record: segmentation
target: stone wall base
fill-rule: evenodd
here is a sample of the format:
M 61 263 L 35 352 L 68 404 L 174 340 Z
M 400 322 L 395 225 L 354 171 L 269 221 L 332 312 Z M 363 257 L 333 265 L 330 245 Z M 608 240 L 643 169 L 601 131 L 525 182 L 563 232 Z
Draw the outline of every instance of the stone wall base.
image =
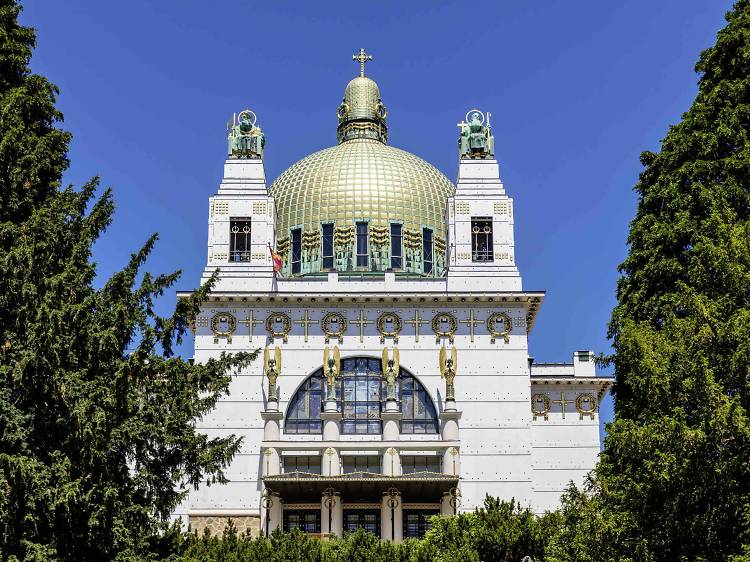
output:
M 223 532 L 229 520 L 231 520 L 237 530 L 238 534 L 248 533 L 254 537 L 260 536 L 260 517 L 252 515 L 248 516 L 195 516 L 191 515 L 188 519 L 191 531 L 202 535 L 207 528 L 211 535 L 221 535 Z

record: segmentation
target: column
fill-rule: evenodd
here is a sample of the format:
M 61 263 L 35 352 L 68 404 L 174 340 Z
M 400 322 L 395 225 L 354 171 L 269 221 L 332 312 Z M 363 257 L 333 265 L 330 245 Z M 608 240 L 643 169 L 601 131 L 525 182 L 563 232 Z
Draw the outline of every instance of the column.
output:
M 338 441 L 340 437 L 340 422 L 342 418 L 342 413 L 335 411 L 323 411 L 320 415 L 323 422 L 323 441 Z
M 443 493 L 440 503 L 440 514 L 444 516 L 458 514 L 460 511 L 461 497 L 459 488 L 455 488 L 450 491 Z
M 460 454 L 457 447 L 450 447 L 444 451 L 442 461 L 442 470 L 443 474 L 458 476 L 460 475 Z
M 438 415 L 441 423 L 441 432 L 442 440 L 447 441 L 459 441 L 459 426 L 458 422 L 461 418 L 462 412 L 457 410 L 444 410 Z
M 283 419 L 283 413 L 277 410 L 275 411 L 267 410 L 260 413 L 264 423 L 264 441 L 279 441 L 281 432 L 280 427 L 281 420 Z
M 263 476 L 273 476 L 281 474 L 281 463 L 280 456 L 277 450 L 273 448 L 267 448 L 263 451 L 262 460 L 262 472 Z
M 381 540 L 393 540 L 399 543 L 403 537 L 403 519 L 402 500 L 400 492 L 396 488 L 392 488 L 388 491 L 383 493 L 383 497 L 381 503 Z
M 390 447 L 384 452 L 382 463 L 383 468 L 382 473 L 387 476 L 400 476 L 402 473 L 400 455 L 396 448 Z
M 398 441 L 400 438 L 400 422 L 403 416 L 403 414 L 399 411 L 384 411 L 380 413 L 383 425 L 382 441 Z
M 272 492 L 268 488 L 264 488 L 261 498 L 261 534 L 267 536 L 277 529 L 282 529 L 283 505 L 280 496 Z
M 343 509 L 341 497 L 339 493 L 330 489 L 323 493 L 321 500 L 321 533 L 325 536 L 329 536 L 334 535 L 340 537 L 343 535 Z
M 339 454 L 337 450 L 331 447 L 329 447 L 323 452 L 321 472 L 323 476 L 337 476 L 341 474 L 341 466 Z

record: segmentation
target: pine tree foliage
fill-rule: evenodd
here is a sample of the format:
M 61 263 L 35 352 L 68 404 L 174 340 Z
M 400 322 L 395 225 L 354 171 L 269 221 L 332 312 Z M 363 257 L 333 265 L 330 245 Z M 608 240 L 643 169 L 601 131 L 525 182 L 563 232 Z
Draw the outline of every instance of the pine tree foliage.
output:
M 208 412 L 228 388 L 231 372 L 251 359 L 246 353 L 194 365 L 173 354 L 210 289 L 210 284 L 178 304 L 172 316 L 163 318 L 154 313 L 154 301 L 177 280 L 178 274 L 153 276 L 141 270 L 156 240 L 153 236 L 101 289 L 94 289 L 95 267 L 91 260 L 91 247 L 112 220 L 113 202 L 109 189 L 97 198 L 97 179 L 78 190 L 61 186 L 70 135 L 56 127 L 63 118 L 55 108 L 56 87 L 28 69 L 36 34 L 18 23 L 19 7 L 14 0 L 0 0 L 0 559 L 73 560 L 144 559 L 156 545 L 167 518 L 190 487 L 204 481 L 221 482 L 223 470 L 240 445 L 237 438 L 209 438 L 196 432 L 192 421 Z
M 637 213 L 629 228 L 629 254 L 621 267 L 617 304 L 610 325 L 616 374 L 614 422 L 609 426 L 604 451 L 588 495 L 568 495 L 584 518 L 577 523 L 568 518 L 573 538 L 588 546 L 586 558 L 560 555 L 559 560 L 724 560 L 746 553 L 750 540 L 747 514 L 750 508 L 750 201 L 750 1 L 739 0 L 727 15 L 728 25 L 718 33 L 716 44 L 702 53 L 695 69 L 700 74 L 697 98 L 678 124 L 669 129 L 659 152 L 642 154 L 643 171 L 636 188 L 639 198 Z

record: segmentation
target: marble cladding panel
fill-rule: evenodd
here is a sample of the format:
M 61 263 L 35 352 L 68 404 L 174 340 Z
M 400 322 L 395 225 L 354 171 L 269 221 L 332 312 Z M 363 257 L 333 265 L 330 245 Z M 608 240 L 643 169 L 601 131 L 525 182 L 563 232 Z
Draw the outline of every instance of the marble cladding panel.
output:
M 256 481 L 232 481 L 222 485 L 204 486 L 191 493 L 191 511 L 210 510 L 218 509 L 231 510 L 258 509 L 260 502 L 260 483 Z
M 544 448 L 533 448 L 531 461 L 534 468 L 540 470 L 569 469 L 593 469 L 599 453 L 599 446 L 566 447 L 561 444 L 556 446 Z

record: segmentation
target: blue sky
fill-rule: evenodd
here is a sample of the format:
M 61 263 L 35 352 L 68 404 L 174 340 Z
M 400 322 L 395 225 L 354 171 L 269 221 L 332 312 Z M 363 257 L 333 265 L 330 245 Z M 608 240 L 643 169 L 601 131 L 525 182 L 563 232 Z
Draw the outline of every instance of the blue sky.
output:
M 64 127 L 74 134 L 67 182 L 79 185 L 97 173 L 114 191 L 117 205 L 116 220 L 94 250 L 101 279 L 111 275 L 155 231 L 161 235 L 148 267 L 152 272 L 185 271 L 177 289 L 194 288 L 206 258 L 207 199 L 219 186 L 225 149 L 225 125 L 231 113 L 249 107 L 256 112 L 267 136 L 265 165 L 269 181 L 302 156 L 335 143 L 336 111 L 346 83 L 358 71 L 350 56 L 363 46 L 375 56 L 366 73 L 378 82 L 389 113 L 390 143 L 423 157 L 455 180 L 457 124 L 470 107 L 491 111 L 502 178 L 515 203 L 516 257 L 527 289 L 548 291 L 530 339 L 530 352 L 539 361 L 569 361 L 575 349 L 610 350 L 605 329 L 615 300 L 616 268 L 626 254 L 627 226 L 634 213 L 640 151 L 657 149 L 669 125 L 676 123 L 695 97 L 697 75 L 692 71 L 700 51 L 713 44 L 729 0 L 636 0 L 606 3 L 600 0 L 476 1 L 255 2 L 26 0 L 21 22 L 38 29 L 38 44 L 31 67 L 60 86 L 59 108 L 65 113 Z M 602 420 L 612 419 L 609 399 L 602 407 Z M 174 304 L 174 293 L 161 302 L 165 312 Z

